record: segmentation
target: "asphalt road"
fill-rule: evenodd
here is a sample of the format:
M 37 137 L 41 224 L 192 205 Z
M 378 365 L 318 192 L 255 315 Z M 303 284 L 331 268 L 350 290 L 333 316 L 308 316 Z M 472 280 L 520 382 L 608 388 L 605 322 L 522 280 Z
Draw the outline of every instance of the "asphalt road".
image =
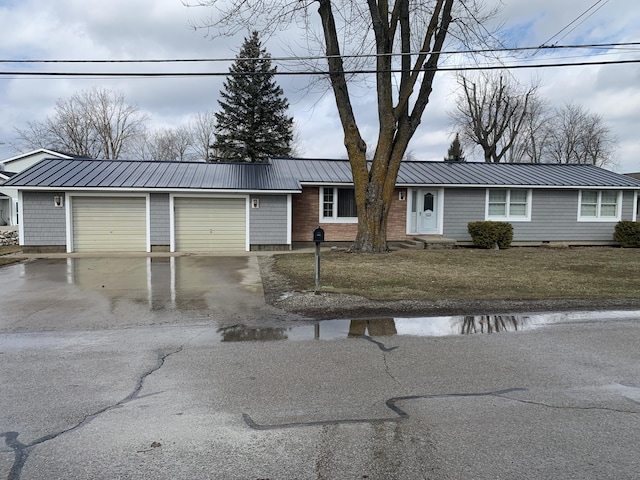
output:
M 640 475 L 640 313 L 504 318 L 505 331 L 463 335 L 430 328 L 445 323 L 463 326 L 466 319 L 340 321 L 311 324 L 264 305 L 255 258 L 185 257 L 172 260 L 122 259 L 42 260 L 0 269 L 0 436 L 0 478 L 25 479 L 637 479 Z M 468 319 L 477 332 L 499 319 Z

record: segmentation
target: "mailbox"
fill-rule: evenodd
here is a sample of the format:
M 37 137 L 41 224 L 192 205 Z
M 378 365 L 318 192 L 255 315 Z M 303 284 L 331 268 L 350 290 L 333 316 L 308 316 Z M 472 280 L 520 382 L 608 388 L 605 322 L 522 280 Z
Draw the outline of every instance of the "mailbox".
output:
M 321 242 L 324 242 L 324 231 L 322 228 L 318 227 L 313 231 L 313 241 L 317 244 Z

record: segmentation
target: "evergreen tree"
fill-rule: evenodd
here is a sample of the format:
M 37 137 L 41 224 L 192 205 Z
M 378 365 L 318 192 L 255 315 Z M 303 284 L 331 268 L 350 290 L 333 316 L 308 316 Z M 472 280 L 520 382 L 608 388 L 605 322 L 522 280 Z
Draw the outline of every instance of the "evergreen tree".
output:
M 453 161 L 462 162 L 466 161 L 463 149 L 459 140 L 459 135 L 456 133 L 455 139 L 452 142 L 448 150 L 447 157 L 444 158 L 445 161 Z
M 290 157 L 293 134 L 293 118 L 287 115 L 288 101 L 283 95 L 283 90 L 276 83 L 274 78 L 277 68 L 272 68 L 270 55 L 262 47 L 258 33 L 254 31 L 249 38 L 245 38 L 240 52 L 230 70 L 230 74 L 224 82 L 224 90 L 220 91 L 221 100 L 218 101 L 222 111 L 214 113 L 216 120 L 214 150 L 216 159 L 220 161 L 251 162 L 264 162 L 270 157 Z

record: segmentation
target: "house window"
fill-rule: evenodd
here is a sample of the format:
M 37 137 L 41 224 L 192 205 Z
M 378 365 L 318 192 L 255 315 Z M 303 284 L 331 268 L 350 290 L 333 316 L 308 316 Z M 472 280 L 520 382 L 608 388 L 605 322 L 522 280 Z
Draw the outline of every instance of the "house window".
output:
M 531 191 L 524 189 L 488 189 L 486 199 L 486 219 L 489 220 L 503 221 L 507 220 L 512 221 L 529 221 L 531 216 Z
M 621 219 L 621 208 L 620 208 L 622 196 L 620 191 L 604 190 L 605 191 L 589 190 L 584 190 L 580 192 L 579 212 L 578 221 L 616 221 Z
M 355 198 L 355 189 L 346 187 L 323 187 L 321 190 L 321 220 L 328 222 L 343 222 L 348 223 L 353 222 L 357 222 L 357 212 Z

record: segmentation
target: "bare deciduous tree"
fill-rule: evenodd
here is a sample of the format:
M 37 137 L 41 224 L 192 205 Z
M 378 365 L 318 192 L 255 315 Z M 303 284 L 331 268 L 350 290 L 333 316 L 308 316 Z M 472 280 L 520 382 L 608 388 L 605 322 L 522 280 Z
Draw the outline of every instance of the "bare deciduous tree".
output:
M 192 146 L 192 134 L 186 126 L 180 126 L 176 128 L 163 128 L 147 132 L 138 139 L 130 150 L 132 158 L 143 160 L 170 161 L 186 161 L 191 159 L 190 150 Z
M 192 117 L 188 127 L 191 133 L 192 139 L 192 143 L 191 147 L 192 153 L 192 159 L 198 161 L 211 161 L 212 157 L 212 151 L 215 135 L 215 129 L 216 121 L 214 111 L 198 112 Z
M 479 145 L 482 149 L 485 162 L 497 163 L 504 160 L 512 150 L 521 133 L 529 112 L 529 105 L 536 93 L 537 85 L 525 90 L 513 80 L 501 73 L 483 73 L 478 75 L 476 79 L 471 79 L 461 73 L 458 77 L 458 83 L 461 91 L 457 100 L 456 109 L 451 114 L 455 127 L 460 130 L 463 137 L 470 142 Z
M 143 132 L 147 117 L 141 114 L 136 106 L 127 103 L 123 93 L 113 90 L 95 88 L 77 92 L 68 99 L 58 99 L 54 114 L 42 121 L 28 122 L 25 129 L 16 128 L 22 149 L 51 148 L 77 155 L 100 159 L 118 159 L 126 149 L 127 145 Z
M 566 104 L 562 107 L 554 110 L 552 118 L 547 122 L 546 135 L 546 147 L 547 161 L 558 163 L 570 163 L 591 164 L 599 166 L 604 166 L 612 164 L 614 160 L 613 155 L 616 145 L 616 140 L 609 129 L 604 123 L 600 115 L 590 113 L 580 106 L 570 104 Z
M 543 162 L 546 148 L 548 131 L 547 127 L 550 116 L 549 108 L 546 101 L 535 95 L 529 99 L 527 110 L 519 136 L 518 134 L 508 155 L 508 162 L 520 162 L 539 163 Z
M 481 20 L 478 1 L 463 2 L 458 0 L 398 1 L 370 0 L 365 3 L 351 0 L 320 0 L 303 2 L 291 0 L 275 0 L 269 3 L 258 0 L 198 0 L 195 4 L 213 7 L 216 15 L 203 27 L 232 33 L 249 27 L 254 30 L 260 22 L 264 29 L 281 27 L 298 19 L 302 19 L 309 41 L 314 39 L 311 17 L 311 6 L 317 5 L 323 32 L 319 36 L 328 66 L 328 77 L 335 99 L 353 178 L 358 216 L 357 236 L 351 250 L 362 252 L 387 252 L 386 233 L 387 221 L 399 168 L 408 146 L 420 123 L 431 93 L 446 38 L 467 39 Z M 375 53 L 370 66 L 375 72 L 377 113 L 379 128 L 372 162 L 367 162 L 367 145 L 360 131 L 351 94 L 349 65 L 350 59 L 345 57 L 348 52 L 357 55 Z

